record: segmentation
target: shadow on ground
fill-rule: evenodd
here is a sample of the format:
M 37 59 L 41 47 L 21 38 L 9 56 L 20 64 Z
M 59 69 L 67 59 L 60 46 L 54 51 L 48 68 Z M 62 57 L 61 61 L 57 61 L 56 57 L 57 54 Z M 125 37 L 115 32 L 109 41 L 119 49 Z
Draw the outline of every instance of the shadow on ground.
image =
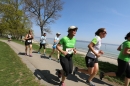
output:
M 32 51 L 32 53 L 38 53 L 38 51 Z
M 25 52 L 19 52 L 18 55 L 25 55 Z
M 42 70 L 36 69 L 34 73 L 34 74 L 40 81 L 42 79 L 47 82 L 54 85 L 58 85 L 60 81 L 58 77 L 55 75 L 51 74 L 49 70 Z
M 59 63 L 57 59 L 53 58 L 49 59 L 49 57 L 48 56 L 40 55 L 40 57 L 44 59 L 48 59 Z
M 80 72 L 76 72 L 76 73 L 81 79 L 83 79 L 83 82 L 86 83 L 86 81 L 88 79 L 89 76 L 85 74 Z M 114 85 L 108 84 L 108 83 L 104 82 L 99 79 L 95 78 L 92 81 L 96 84 L 97 82 L 98 84 L 105 85 L 105 86 L 113 86 Z M 74 80 L 69 78 L 69 80 L 72 80 L 73 81 Z M 85 79 L 85 82 L 84 82 Z M 82 80 L 81 80 L 82 81 Z

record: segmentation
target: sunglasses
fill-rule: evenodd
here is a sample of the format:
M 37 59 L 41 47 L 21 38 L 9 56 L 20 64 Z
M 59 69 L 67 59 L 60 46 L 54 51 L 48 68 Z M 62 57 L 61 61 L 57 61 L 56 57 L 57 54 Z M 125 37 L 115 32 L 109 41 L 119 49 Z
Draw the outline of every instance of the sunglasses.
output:
M 105 34 L 107 34 L 107 32 L 105 31 L 102 32 Z

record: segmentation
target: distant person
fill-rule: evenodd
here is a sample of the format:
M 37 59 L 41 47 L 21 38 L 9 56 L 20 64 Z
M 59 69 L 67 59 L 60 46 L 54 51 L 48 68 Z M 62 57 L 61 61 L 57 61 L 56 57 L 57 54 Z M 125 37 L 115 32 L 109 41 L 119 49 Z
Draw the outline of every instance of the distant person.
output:
M 80 69 L 77 67 L 76 66 L 73 72 L 74 76 L 76 72 L 79 71 L 86 74 L 89 74 L 89 77 L 86 81 L 86 83 L 90 86 L 95 86 L 93 82 L 92 81 L 93 77 L 94 78 L 98 71 L 99 70 L 98 59 L 103 53 L 104 52 L 100 50 L 101 45 L 101 41 L 103 37 L 104 39 L 107 33 L 105 29 L 106 28 L 99 28 L 95 33 L 96 36 L 94 37 L 88 46 L 89 49 L 86 55 L 85 60 L 87 68 L 87 70 L 85 69 Z
M 32 33 L 32 29 L 31 31 L 30 29 L 28 34 L 26 34 L 25 39 L 25 55 L 27 55 L 27 51 L 29 47 L 29 56 L 32 57 L 32 39 L 34 38 Z
M 43 54 L 45 57 L 46 47 L 46 33 L 43 33 L 43 34 L 40 39 L 40 46 L 38 52 L 40 55 L 40 51 L 43 46 L 44 52 L 43 50 Z
M 68 29 L 68 35 L 62 38 L 61 39 L 57 45 L 57 49 L 61 52 L 60 57 L 60 63 L 62 67 L 63 70 L 59 70 L 57 71 L 58 75 L 58 77 L 61 77 L 62 76 L 61 82 L 60 82 L 59 86 L 64 86 L 65 84 L 64 83 L 67 76 L 72 73 L 73 68 L 73 64 L 72 59 L 74 53 L 75 55 L 76 51 L 75 47 L 76 39 L 74 37 L 76 34 L 78 28 L 75 26 L 70 26 Z M 62 46 L 64 48 L 61 48 L 61 44 Z
M 114 76 L 119 77 L 120 77 L 124 74 L 122 73 L 125 73 L 125 82 L 124 86 L 129 86 L 130 80 L 130 62 L 129 64 L 130 60 L 130 32 L 128 33 L 127 34 L 125 37 L 126 42 L 125 40 L 117 49 L 119 52 L 120 50 L 120 55 L 119 53 L 117 61 L 118 63 L 118 67 L 117 72 L 110 72 L 106 73 L 100 72 L 100 79 L 103 80 L 101 79 L 105 77 L 103 76 L 111 76 L 116 77 Z
M 58 54 L 58 63 L 60 61 L 59 58 L 59 51 L 56 49 L 56 46 L 59 41 L 59 36 L 62 35 L 58 32 L 57 34 L 56 32 L 56 37 L 54 38 L 54 42 L 52 47 L 53 49 L 49 56 L 49 59 L 51 59 L 52 54 L 57 50 Z
M 12 39 L 10 38 L 12 37 L 9 33 L 8 37 L 8 41 L 9 43 Z

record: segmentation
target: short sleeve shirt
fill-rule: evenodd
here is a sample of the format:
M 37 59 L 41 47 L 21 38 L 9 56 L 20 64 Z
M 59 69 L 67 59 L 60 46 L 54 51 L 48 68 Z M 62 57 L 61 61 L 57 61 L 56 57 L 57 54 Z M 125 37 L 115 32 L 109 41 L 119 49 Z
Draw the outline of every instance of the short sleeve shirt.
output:
M 98 53 L 100 49 L 101 45 L 101 38 L 99 36 L 95 36 L 92 40 L 91 42 L 95 44 L 94 49 L 95 52 Z M 87 55 L 88 56 L 92 58 L 96 58 L 95 54 L 91 51 L 89 51 Z
M 123 54 L 123 53 L 125 49 L 126 48 L 130 48 L 130 41 L 126 41 L 122 43 L 121 46 L 121 50 L 119 55 L 118 58 L 124 61 L 129 62 L 130 60 L 130 55 L 126 54 Z
M 46 37 L 45 36 L 41 36 L 40 41 L 41 44 L 45 44 L 46 42 Z
M 59 37 L 56 37 L 53 39 L 57 41 L 53 44 L 56 45 L 58 43 L 59 39 Z
M 76 40 L 77 39 L 73 38 L 71 39 L 66 36 L 62 38 L 59 42 L 63 47 L 63 50 L 66 51 L 68 50 L 66 49 L 75 48 Z

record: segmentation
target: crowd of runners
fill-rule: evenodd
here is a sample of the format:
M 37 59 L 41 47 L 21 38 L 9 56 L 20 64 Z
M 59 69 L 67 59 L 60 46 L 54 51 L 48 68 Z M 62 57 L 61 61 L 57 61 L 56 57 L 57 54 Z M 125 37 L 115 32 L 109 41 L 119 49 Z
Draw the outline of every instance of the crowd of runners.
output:
M 58 61 L 62 67 L 62 70 L 58 70 L 57 72 L 59 79 L 61 76 L 61 82 L 60 80 L 59 86 L 65 86 L 65 80 L 68 75 L 72 73 L 73 73 L 74 76 L 76 73 L 77 72 L 81 72 L 89 75 L 89 77 L 86 81 L 86 85 L 87 84 L 90 86 L 96 86 L 92 81 L 95 76 L 99 70 L 98 58 L 105 53 L 101 50 L 100 50 L 102 39 L 103 38 L 105 38 L 107 34 L 107 32 L 105 28 L 100 28 L 95 32 L 95 36 L 89 44 L 88 47 L 89 49 L 86 54 L 85 60 L 87 69 L 81 69 L 77 67 L 76 66 L 73 71 L 73 61 L 72 60 L 73 54 L 76 54 L 76 48 L 75 46 L 76 42 L 76 38 L 73 37 L 75 36 L 77 31 L 78 31 L 78 27 L 74 26 L 70 26 L 68 29 L 68 34 L 62 38 L 60 40 L 59 38 L 61 34 L 58 32 L 54 38 L 54 42 L 52 48 L 53 48 L 52 51 L 48 57 L 48 59 L 52 60 L 51 59 L 52 55 L 56 50 L 58 53 L 57 58 L 58 56 Z M 99 77 L 101 80 L 106 76 L 112 76 L 119 77 L 124 73 L 125 73 L 125 77 L 124 84 L 125 82 L 124 86 L 129 86 L 130 78 L 130 67 L 129 63 L 130 59 L 130 32 L 128 33 L 127 33 L 125 37 L 125 41 L 116 49 L 121 52 L 120 53 L 118 56 L 117 62 L 118 64 L 117 72 L 107 72 L 109 73 L 100 72 Z M 25 53 L 27 56 L 27 51 L 29 48 L 29 56 L 32 57 L 32 41 L 33 37 L 32 32 L 30 29 L 29 32 L 26 36 L 25 39 Z M 43 54 L 45 57 L 46 53 L 46 33 L 45 33 L 41 36 L 40 41 L 40 46 L 38 52 L 40 55 L 40 51 L 43 46 Z

